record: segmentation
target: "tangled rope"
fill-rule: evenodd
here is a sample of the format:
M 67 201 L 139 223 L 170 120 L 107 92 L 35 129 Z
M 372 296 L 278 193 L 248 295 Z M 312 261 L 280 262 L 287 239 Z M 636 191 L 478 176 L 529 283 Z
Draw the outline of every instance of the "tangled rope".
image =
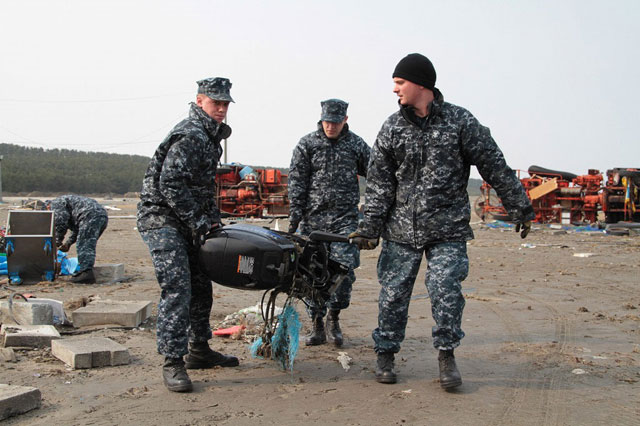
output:
M 275 360 L 281 365 L 284 370 L 288 369 L 292 372 L 295 358 L 297 354 L 299 342 L 299 333 L 301 326 L 298 314 L 293 305 L 291 296 L 287 297 L 282 311 L 279 315 L 275 316 L 276 301 L 279 291 L 273 290 L 264 294 L 261 305 L 264 322 L 264 327 L 260 337 L 253 342 L 250 348 L 252 356 L 258 358 L 267 358 Z M 267 294 L 269 294 L 268 300 L 265 306 L 264 300 Z

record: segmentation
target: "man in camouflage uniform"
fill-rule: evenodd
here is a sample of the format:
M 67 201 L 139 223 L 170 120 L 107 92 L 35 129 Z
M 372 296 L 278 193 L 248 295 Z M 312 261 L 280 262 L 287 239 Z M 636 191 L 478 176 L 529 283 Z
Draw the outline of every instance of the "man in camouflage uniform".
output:
M 410 297 L 423 254 L 429 262 L 425 282 L 432 304 L 432 313 L 436 326 L 432 328 L 433 344 L 439 351 L 440 384 L 447 390 L 463 383 L 452 353 L 464 336 L 461 326 L 464 303 L 461 286 L 468 273 L 467 241 L 474 237 L 469 225 L 470 207 L 466 189 L 471 165 L 475 165 L 482 176 L 497 192 L 524 239 L 529 230 L 534 212 L 519 180 L 506 163 L 502 153 L 486 128 L 468 110 L 444 101 L 442 94 L 435 86 L 436 72 L 430 60 L 419 54 L 410 54 L 399 62 L 393 74 L 394 91 L 399 97 L 400 109 L 384 122 L 373 147 L 367 182 L 364 218 L 357 231 L 350 235 L 361 248 L 374 249 L 380 236 L 384 239 L 378 263 L 378 275 L 380 284 L 378 327 L 373 331 L 377 359 L 376 380 L 383 383 L 395 383 L 394 354 L 398 352 L 405 335 Z
M 71 277 L 71 282 L 88 284 L 95 283 L 95 278 L 93 270 L 96 256 L 96 249 L 97 241 L 107 227 L 108 217 L 106 210 L 94 199 L 76 195 L 64 195 L 53 200 L 49 203 L 49 207 L 54 213 L 56 244 L 59 250 L 67 252 L 73 244 L 77 242 L 78 267 Z M 70 235 L 64 240 L 67 230 L 70 230 Z
M 209 320 L 212 304 L 212 282 L 200 271 L 198 254 L 201 243 L 208 232 L 221 225 L 220 213 L 215 201 L 215 180 L 217 165 L 223 151 L 220 142 L 231 134 L 231 128 L 224 123 L 229 104 L 233 100 L 230 95 L 231 81 L 218 77 L 199 81 L 196 102 L 191 104 L 189 117 L 177 124 L 157 149 L 147 169 L 138 206 L 137 225 L 143 240 L 149 247 L 157 279 L 162 291 L 158 306 L 157 333 L 158 352 L 166 357 L 163 369 L 164 382 L 169 391 L 188 392 L 193 387 L 185 368 L 210 368 L 216 366 L 237 366 L 238 358 L 217 353 L 209 348 L 208 341 L 212 336 Z
M 290 203 L 289 232 L 294 233 L 300 225 L 302 235 L 307 235 L 316 230 L 347 235 L 357 229 L 359 194 L 358 175 L 366 176 L 370 153 L 370 147 L 361 138 L 349 130 L 347 122 L 347 103 L 337 98 L 321 102 L 322 112 L 316 131 L 308 134 L 301 139 L 294 150 L 291 161 L 288 187 Z M 329 309 L 326 324 L 329 340 L 338 347 L 342 345 L 343 338 L 339 323 L 339 312 L 349 306 L 352 285 L 355 280 L 354 269 L 359 266 L 359 250 L 355 245 L 344 243 L 331 243 L 329 248 L 331 258 L 348 268 L 350 272 L 324 306 L 317 306 L 308 299 L 308 313 L 312 319 L 313 329 L 306 339 L 306 345 L 316 345 L 325 343 L 327 338 L 324 327 L 323 319 Z

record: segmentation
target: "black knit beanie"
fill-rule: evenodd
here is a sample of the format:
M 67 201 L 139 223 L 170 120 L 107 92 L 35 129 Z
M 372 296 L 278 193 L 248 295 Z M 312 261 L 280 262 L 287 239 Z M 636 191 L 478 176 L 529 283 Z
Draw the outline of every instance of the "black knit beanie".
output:
M 395 69 L 392 77 L 402 78 L 424 87 L 430 90 L 434 90 L 436 79 L 436 72 L 430 60 L 426 57 L 418 53 L 412 53 L 400 60 Z

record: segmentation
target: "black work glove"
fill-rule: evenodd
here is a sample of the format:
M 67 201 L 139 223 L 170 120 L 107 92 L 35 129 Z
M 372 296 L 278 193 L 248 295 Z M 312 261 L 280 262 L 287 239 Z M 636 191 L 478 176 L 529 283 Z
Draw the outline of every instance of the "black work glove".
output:
M 351 244 L 355 244 L 359 249 L 364 250 L 371 250 L 377 247 L 379 242 L 379 238 L 371 238 L 363 236 L 356 231 L 351 233 L 348 237 Z
M 522 228 L 522 230 L 520 234 L 523 239 L 527 236 L 531 229 L 531 221 L 524 221 L 526 222 L 518 223 L 516 226 L 515 231 L 519 233 Z
M 220 123 L 219 126 L 218 131 L 216 135 L 219 141 L 226 139 L 231 136 L 232 130 L 230 126 L 229 126 L 225 123 Z
M 295 233 L 298 227 L 298 223 L 296 222 L 290 222 L 288 229 L 288 233 L 292 233 L 291 234 Z
M 63 252 L 68 252 L 70 248 L 71 244 L 68 242 L 64 242 L 58 246 L 58 250 L 62 251 Z
M 194 231 L 193 231 L 192 235 L 193 241 L 193 245 L 197 247 L 205 244 L 206 240 L 206 236 L 212 231 L 222 226 L 222 222 L 214 222 L 211 226 L 203 225 Z

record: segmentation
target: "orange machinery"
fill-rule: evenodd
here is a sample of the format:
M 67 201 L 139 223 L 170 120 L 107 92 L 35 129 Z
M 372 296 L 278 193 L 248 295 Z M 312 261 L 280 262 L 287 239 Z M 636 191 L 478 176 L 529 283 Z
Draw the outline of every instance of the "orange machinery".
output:
M 217 171 L 216 181 L 217 187 L 216 201 L 223 217 L 247 217 L 260 218 L 287 217 L 289 212 L 289 205 L 287 185 L 287 175 L 274 168 L 254 168 L 249 166 L 234 164 L 220 166 Z
M 640 222 L 640 195 L 638 191 L 640 184 L 640 170 L 618 168 L 607 171 L 607 181 L 603 187 L 603 176 L 598 170 L 590 169 L 586 175 L 576 175 L 571 173 L 552 170 L 532 165 L 528 170 L 529 178 L 519 178 L 536 212 L 535 223 L 552 223 L 577 224 L 597 222 L 599 210 L 605 214 L 605 223 L 614 223 L 624 220 Z M 498 220 L 509 220 L 509 217 L 498 198 L 487 183 L 483 182 L 481 187 L 482 195 L 476 200 L 475 211 L 483 220 L 489 215 Z

